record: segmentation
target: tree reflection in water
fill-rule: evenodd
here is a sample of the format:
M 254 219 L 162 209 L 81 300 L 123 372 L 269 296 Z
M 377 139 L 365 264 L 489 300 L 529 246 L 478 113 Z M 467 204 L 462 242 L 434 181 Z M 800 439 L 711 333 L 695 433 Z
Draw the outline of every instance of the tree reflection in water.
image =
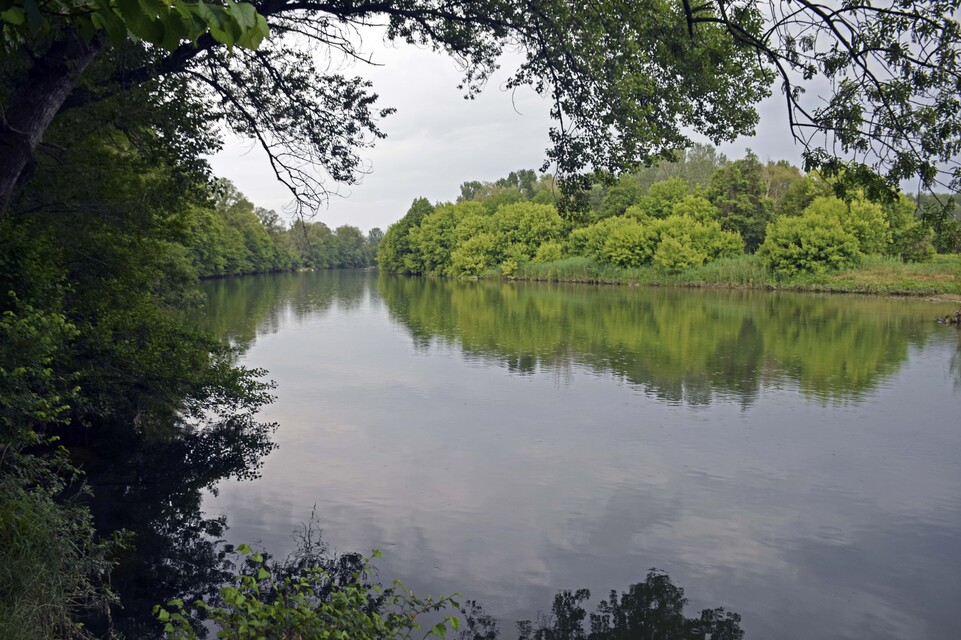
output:
M 228 478 L 255 479 L 264 458 L 275 446 L 271 436 L 275 425 L 257 422 L 255 405 L 244 411 L 208 418 L 203 424 L 178 426 L 151 433 L 105 427 L 92 434 L 76 431 L 62 436 L 86 474 L 86 483 L 93 489 L 88 501 L 99 533 L 105 536 L 120 530 L 127 532 L 127 545 L 110 579 L 119 601 L 106 618 L 98 615 L 84 622 L 95 633 L 103 637 L 112 632 L 126 638 L 156 638 L 163 637 L 150 612 L 154 605 L 176 597 L 189 601 L 213 595 L 233 572 L 230 547 L 220 541 L 226 529 L 226 519 L 205 517 L 200 507 L 204 491 L 213 491 L 220 480 Z
M 600 601 L 593 613 L 588 614 L 584 604 L 592 597 L 589 589 L 565 590 L 555 595 L 550 614 L 540 614 L 535 621 L 522 621 L 517 623 L 517 640 L 741 640 L 745 635 L 740 626 L 740 615 L 720 608 L 702 610 L 698 616 L 690 618 L 683 616 L 687 600 L 684 596 L 684 589 L 673 584 L 668 574 L 651 568 L 643 582 L 633 584 L 621 595 L 612 589 L 607 600 Z M 458 635 L 459 640 L 494 640 L 501 637 L 498 621 L 484 612 L 482 607 L 474 601 L 468 601 L 461 612 L 464 619 L 464 630 Z

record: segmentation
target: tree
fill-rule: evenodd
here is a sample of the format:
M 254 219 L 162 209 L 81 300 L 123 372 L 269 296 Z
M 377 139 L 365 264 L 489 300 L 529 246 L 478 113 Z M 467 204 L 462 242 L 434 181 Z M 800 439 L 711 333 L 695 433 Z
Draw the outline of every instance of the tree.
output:
M 31 59 L 21 84 L 5 102 L 0 130 L 0 213 L 7 209 L 14 194 L 22 185 L 24 173 L 51 122 L 77 87 L 85 70 L 110 42 L 116 45 L 137 41 L 176 51 L 188 40 L 192 48 L 204 42 L 255 49 L 268 34 L 267 22 L 250 3 L 228 1 L 225 5 L 186 2 L 179 0 L 113 4 L 104 0 L 70 2 L 63 0 L 41 3 L 34 0 L 7 0 L 0 5 L 1 51 Z
M 434 206 L 425 198 L 419 198 L 414 200 L 410 208 L 403 218 L 389 227 L 378 246 L 377 255 L 378 265 L 385 270 L 397 272 L 409 272 L 407 261 L 411 253 L 415 251 L 411 244 L 410 234 L 411 230 L 419 226 L 422 220 L 434 211 Z
M 758 250 L 759 257 L 779 276 L 793 276 L 804 273 L 820 274 L 830 270 L 847 268 L 857 264 L 861 256 L 858 239 L 854 234 L 844 229 L 836 216 L 818 211 L 818 208 L 809 208 L 801 217 L 782 217 L 770 225 L 765 241 Z
M 788 109 L 790 129 L 804 150 L 806 168 L 838 175 L 847 163 L 846 179 L 887 189 L 914 175 L 926 189 L 941 180 L 961 181 L 955 156 L 961 148 L 961 106 L 957 102 L 960 28 L 955 17 L 961 0 L 921 0 L 878 6 L 853 1 L 833 9 L 809 0 L 776 0 L 765 7 L 743 0 L 572 3 L 559 0 L 481 0 L 464 4 L 435 0 L 333 3 L 318 0 L 256 0 L 256 14 L 247 4 L 197 5 L 179 0 L 167 4 L 91 1 L 38 3 L 34 0 L 3 0 L 3 49 L 22 66 L 19 79 L 4 97 L 3 152 L 0 156 L 0 205 L 8 209 L 17 184 L 55 114 L 173 76 L 188 77 L 192 112 L 226 122 L 230 128 L 259 141 L 270 155 L 275 172 L 305 207 L 314 208 L 328 195 L 321 171 L 338 183 L 354 183 L 365 169 L 359 151 L 384 135 L 377 124 L 391 109 L 378 107 L 370 83 L 327 71 L 323 53 L 362 59 L 349 34 L 360 26 L 383 23 L 387 41 L 418 43 L 451 54 L 465 69 L 461 88 L 469 97 L 482 89 L 506 46 L 519 49 L 524 57 L 505 84 L 508 89 L 528 85 L 548 99 L 555 122 L 546 156 L 566 190 L 584 187 L 593 171 L 618 174 L 691 145 L 693 131 L 716 143 L 752 131 L 758 117 L 754 106 L 779 80 Z M 125 50 L 111 73 L 91 76 L 89 62 L 121 44 Z M 817 100 L 805 101 L 807 88 L 830 86 Z M 273 37 L 254 51 L 231 44 L 256 46 L 269 27 Z M 127 56 L 135 48 L 145 55 Z
M 749 151 L 745 158 L 731 163 L 718 170 L 712 177 L 707 192 L 707 197 L 718 210 L 718 216 L 724 229 L 740 233 L 745 242 L 747 251 L 753 253 L 764 239 L 766 226 L 772 220 L 772 202 L 765 197 L 764 168 L 758 160 L 757 156 Z

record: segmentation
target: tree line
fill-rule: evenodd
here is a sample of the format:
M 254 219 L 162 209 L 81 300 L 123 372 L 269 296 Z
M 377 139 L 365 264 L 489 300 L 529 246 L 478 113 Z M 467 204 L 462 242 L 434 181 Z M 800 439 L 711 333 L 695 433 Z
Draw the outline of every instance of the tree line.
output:
M 301 268 L 364 268 L 375 264 L 377 247 L 384 233 L 377 227 L 365 234 L 356 226 L 342 225 L 332 230 L 323 222 L 299 217 L 290 224 L 285 224 L 278 212 L 255 206 L 227 180 L 221 179 L 214 184 L 212 201 L 206 206 L 197 207 L 192 222 L 192 228 L 186 243 L 192 263 L 201 277 L 248 274 L 295 270 Z
M 465 182 L 457 202 L 432 204 L 425 198 L 417 199 L 404 217 L 388 229 L 377 255 L 381 268 L 394 272 L 454 276 L 475 276 L 487 273 L 515 276 L 523 265 L 579 257 L 622 268 L 649 266 L 674 274 L 718 259 L 754 254 L 777 275 L 787 277 L 855 266 L 863 255 L 888 255 L 907 261 L 927 261 L 935 252 L 954 253 L 961 251 L 961 217 L 950 195 L 930 196 L 920 202 L 903 193 L 868 194 L 865 189 L 839 189 L 843 180 L 826 179 L 817 172 L 806 173 L 785 161 L 763 163 L 752 153 L 731 162 L 712 147 L 696 146 L 672 160 L 621 175 L 617 180 L 593 183 L 580 210 L 558 209 L 559 195 L 550 174 L 537 178 L 532 171 L 518 171 L 492 183 Z

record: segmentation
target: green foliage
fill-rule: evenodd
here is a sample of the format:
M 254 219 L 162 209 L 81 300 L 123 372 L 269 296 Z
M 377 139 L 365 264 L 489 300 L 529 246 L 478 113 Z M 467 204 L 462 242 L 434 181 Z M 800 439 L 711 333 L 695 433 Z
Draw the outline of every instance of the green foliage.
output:
M 63 502 L 56 498 L 64 486 L 58 471 L 67 463 L 63 454 L 49 461 L 19 452 L 18 445 L 8 441 L 4 446 L 0 463 L 0 636 L 7 640 L 86 639 L 91 637 L 76 620 L 81 612 L 106 608 L 113 598 L 103 585 L 112 565 L 108 558 L 116 549 L 118 540 L 97 543 L 89 510 L 78 501 Z
M 561 259 L 563 249 L 563 245 L 556 240 L 548 240 L 539 246 L 531 262 L 540 263 L 553 261 Z
M 32 0 L 7 0 L 0 5 L 1 44 L 7 52 L 38 36 L 56 35 L 68 27 L 74 28 L 89 41 L 99 32 L 105 33 L 116 46 L 135 39 L 174 50 L 184 41 L 195 42 L 207 32 L 217 41 L 229 47 L 238 46 L 255 50 L 269 34 L 267 22 L 251 3 L 226 0 L 224 4 L 171 0 L 167 2 L 146 2 L 95 0 L 76 2 L 57 1 L 42 3 Z
M 652 259 L 653 264 L 658 267 L 670 272 L 680 272 L 695 266 L 699 266 L 708 260 L 708 254 L 692 242 L 685 242 L 684 239 L 673 236 L 662 237 Z
M 652 263 L 667 271 L 676 272 L 700 265 L 710 260 L 737 255 L 743 251 L 743 242 L 738 234 L 721 230 L 719 222 L 711 220 L 703 222 L 687 216 L 673 215 L 663 219 L 651 219 L 646 222 L 638 222 L 624 217 L 621 225 L 612 230 L 601 251 L 601 258 L 605 261 L 621 267 L 637 267 Z
M 654 225 L 655 229 L 659 236 L 659 245 L 653 257 L 654 264 L 673 272 L 700 265 L 707 261 L 725 257 L 732 257 L 743 252 L 744 242 L 736 232 L 723 231 L 719 223 L 713 220 L 702 222 L 690 217 L 673 215 Z
M 450 274 L 457 276 L 477 276 L 496 264 L 497 241 L 493 234 L 483 232 L 471 236 L 457 245 L 456 249 L 451 254 Z
M 580 255 L 600 258 L 604 246 L 613 230 L 625 223 L 622 217 L 605 218 L 589 226 L 575 229 L 569 234 L 567 253 L 571 255 Z
M 28 437 L 35 424 L 49 425 L 61 422 L 78 390 L 72 383 L 71 376 L 63 374 L 64 360 L 63 347 L 77 337 L 78 330 L 61 313 L 48 313 L 20 302 L 14 292 L 10 291 L 0 313 L 0 429 L 4 442 L 14 443 Z
M 410 252 L 405 259 L 406 270 L 413 273 L 436 274 L 440 275 L 446 273 L 450 266 L 451 254 L 456 245 L 457 240 L 456 229 L 462 216 L 469 212 L 475 213 L 483 206 L 475 202 L 465 202 L 456 204 L 444 204 L 437 207 L 421 221 L 419 225 L 411 228 L 409 232 Z
M 724 230 L 738 232 L 743 237 L 747 251 L 752 254 L 764 240 L 766 227 L 773 217 L 772 202 L 765 194 L 763 167 L 754 154 L 749 151 L 745 158 L 731 163 L 718 170 L 712 177 L 706 196 L 718 208 L 718 217 Z
M 674 203 L 670 213 L 675 216 L 686 216 L 701 222 L 705 222 L 717 220 L 718 214 L 718 210 L 710 201 L 703 197 L 692 195 L 687 195 Z
M 620 267 L 637 267 L 650 262 L 656 249 L 659 238 L 653 228 L 626 217 L 620 217 L 615 219 L 618 223 L 612 226 L 600 251 L 600 256 L 604 261 Z
M 936 254 L 933 242 L 934 234 L 933 230 L 918 222 L 915 222 L 899 231 L 897 238 L 894 244 L 894 253 L 906 262 L 921 263 L 930 262 Z
M 809 173 L 800 180 L 791 181 L 780 200 L 775 202 L 775 211 L 778 216 L 800 216 L 816 198 L 832 196 L 834 191 L 829 183 L 813 173 Z
M 857 236 L 844 229 L 837 217 L 810 209 L 800 217 L 782 217 L 769 226 L 765 241 L 758 250 L 758 255 L 776 273 L 782 277 L 805 273 L 819 274 L 831 270 L 847 268 L 857 264 L 861 256 Z
M 797 185 L 805 180 L 800 170 L 784 159 L 776 162 L 769 160 L 762 170 L 762 180 L 765 188 L 764 196 L 771 200 L 774 211 L 781 215 L 783 206 L 787 197 Z
M 961 253 L 961 212 L 957 205 L 957 197 L 946 194 L 922 194 L 918 200 L 917 207 L 921 223 L 932 229 L 934 236 L 932 242 L 938 253 Z
M 665 218 L 671 214 L 675 205 L 682 201 L 689 192 L 689 185 L 683 179 L 677 178 L 670 179 L 653 183 L 642 197 L 638 199 L 638 205 L 645 214 L 657 218 Z
M 628 174 L 622 174 L 614 184 L 607 189 L 596 212 L 596 218 L 601 219 L 622 215 L 629 207 L 637 203 L 645 191 L 635 176 Z
M 833 197 L 817 197 L 805 211 L 805 216 L 809 213 L 824 217 L 832 217 L 838 220 L 843 228 L 857 238 L 859 251 L 864 254 L 880 254 L 888 252 L 891 241 L 889 226 L 880 205 L 867 201 L 861 197 L 846 202 Z
M 419 599 L 398 581 L 386 590 L 367 584 L 366 578 L 371 569 L 366 559 L 349 577 L 339 579 L 323 567 L 302 566 L 293 574 L 275 575 L 266 564 L 263 554 L 254 554 L 246 544 L 237 549 L 247 556 L 247 570 L 235 576 L 232 583 L 222 588 L 212 602 L 196 601 L 192 610 L 182 600 L 176 599 L 155 608 L 155 614 L 169 640 L 194 640 L 201 637 L 195 629 L 197 613 L 219 626 L 218 637 L 230 640 L 252 640 L 264 638 L 297 638 L 303 640 L 351 639 L 356 640 L 388 640 L 408 638 L 421 628 L 417 621 L 418 616 L 459 606 L 451 597 Z M 449 616 L 429 629 L 425 637 L 435 636 L 443 640 L 449 627 L 456 632 L 459 627 L 459 618 Z M 376 550 L 372 557 L 380 557 Z
M 419 225 L 426 216 L 433 212 L 434 208 L 426 198 L 419 198 L 414 200 L 411 206 L 403 218 L 389 227 L 379 245 L 377 255 L 377 262 L 382 269 L 395 272 L 408 272 L 407 256 L 415 251 L 410 244 L 410 230 Z M 411 262 L 419 262 L 415 257 Z
M 507 247 L 521 248 L 528 258 L 534 255 L 541 243 L 548 240 L 560 238 L 564 224 L 555 207 L 548 204 L 527 203 L 514 204 L 500 207 L 491 218 L 492 232 L 497 238 L 499 244 L 507 254 Z

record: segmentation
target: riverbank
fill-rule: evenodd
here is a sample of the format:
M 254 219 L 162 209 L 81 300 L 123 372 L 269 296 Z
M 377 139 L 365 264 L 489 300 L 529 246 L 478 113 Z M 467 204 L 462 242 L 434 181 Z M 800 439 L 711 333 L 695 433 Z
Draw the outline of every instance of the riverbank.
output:
M 790 278 L 777 278 L 754 254 L 719 260 L 678 273 L 667 273 L 654 267 L 622 268 L 601 264 L 589 258 L 576 257 L 545 263 L 528 263 L 519 268 L 514 278 L 520 280 L 651 286 L 707 287 L 893 295 L 919 297 L 936 297 L 940 299 L 961 301 L 961 255 L 937 255 L 929 263 L 905 263 L 896 258 L 869 256 L 856 268 L 817 275 L 803 275 Z M 492 271 L 485 276 L 502 277 L 499 273 Z

